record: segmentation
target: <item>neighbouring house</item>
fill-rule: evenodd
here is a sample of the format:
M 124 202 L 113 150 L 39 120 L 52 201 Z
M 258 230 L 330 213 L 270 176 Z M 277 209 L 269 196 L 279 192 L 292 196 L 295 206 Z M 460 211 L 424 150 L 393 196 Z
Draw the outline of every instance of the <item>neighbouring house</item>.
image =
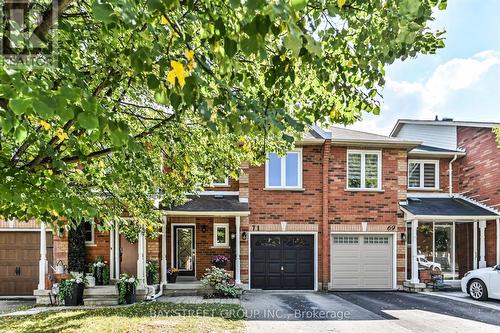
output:
M 391 137 L 422 141 L 421 144 L 408 152 L 408 199 L 400 204 L 408 227 L 407 258 L 407 279 L 414 283 L 419 283 L 418 265 L 413 265 L 416 255 L 423 255 L 429 261 L 441 264 L 445 282 L 457 286 L 466 272 L 473 269 L 496 265 L 500 260 L 500 231 L 499 221 L 500 199 L 500 151 L 492 128 L 500 125 L 495 123 L 455 121 L 449 118 L 437 119 L 433 121 L 413 120 L 400 119 L 391 132 Z
M 225 255 L 230 259 L 226 268 L 233 274 L 237 283 L 249 289 L 326 290 L 348 289 L 395 290 L 409 282 L 419 283 L 417 255 L 441 264 L 447 281 L 455 284 L 467 270 L 500 262 L 500 230 L 499 226 L 500 188 L 500 151 L 490 128 L 500 124 L 467 122 L 399 120 L 390 137 L 334 127 L 327 131 L 313 126 L 294 149 L 282 157 L 270 152 L 265 166 L 242 165 L 242 176 L 237 180 L 224 178 L 178 207 L 158 207 L 163 213 L 163 228 L 159 239 L 147 239 L 143 233 L 136 244 L 129 243 L 120 232 L 118 224 L 111 232 L 99 232 L 93 223 L 86 223 L 87 260 L 92 261 L 99 255 L 110 264 L 112 280 L 125 271 L 144 280 L 146 260 L 157 261 L 160 265 L 161 286 L 167 284 L 166 267 L 179 268 L 179 274 L 199 280 L 210 266 L 213 255 Z M 46 290 L 46 276 L 49 266 L 60 260 L 67 264 L 68 256 L 67 234 L 57 232 L 53 234 L 35 222 L 0 221 L 0 228 L 0 279 L 0 294 L 33 294 L 33 289 Z

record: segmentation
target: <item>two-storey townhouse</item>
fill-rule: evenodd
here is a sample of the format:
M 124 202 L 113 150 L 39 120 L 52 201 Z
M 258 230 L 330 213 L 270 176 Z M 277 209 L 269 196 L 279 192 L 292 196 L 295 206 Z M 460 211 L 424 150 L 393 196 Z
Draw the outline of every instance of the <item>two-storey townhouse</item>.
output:
M 472 269 L 495 265 L 500 262 L 500 234 L 499 219 L 500 197 L 500 149 L 497 144 L 492 128 L 500 125 L 500 123 L 454 121 L 448 118 L 437 119 L 433 121 L 400 119 L 392 130 L 391 136 L 395 137 L 422 141 L 421 145 L 408 152 L 408 200 L 401 203 L 401 208 L 404 212 L 408 230 L 407 271 L 407 278 L 414 283 L 419 283 L 417 257 L 421 256 L 428 260 L 440 264 L 444 275 L 445 282 L 456 286 L 466 272 Z

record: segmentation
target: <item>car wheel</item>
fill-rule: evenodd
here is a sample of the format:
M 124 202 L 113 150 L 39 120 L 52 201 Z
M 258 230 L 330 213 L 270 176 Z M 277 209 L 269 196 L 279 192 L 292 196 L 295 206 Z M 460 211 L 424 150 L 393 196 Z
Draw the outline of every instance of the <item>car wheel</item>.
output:
M 482 281 L 475 279 L 470 282 L 469 287 L 469 294 L 473 299 L 478 300 L 485 300 L 488 298 L 487 294 L 487 290 L 486 286 Z

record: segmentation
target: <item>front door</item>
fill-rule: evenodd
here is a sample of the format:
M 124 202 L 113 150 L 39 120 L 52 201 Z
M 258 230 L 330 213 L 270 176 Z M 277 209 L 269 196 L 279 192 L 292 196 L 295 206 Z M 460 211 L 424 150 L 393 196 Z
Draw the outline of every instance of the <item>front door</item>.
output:
M 173 232 L 174 240 L 173 238 L 174 250 L 174 266 L 179 269 L 179 275 L 195 275 L 195 226 L 173 226 Z

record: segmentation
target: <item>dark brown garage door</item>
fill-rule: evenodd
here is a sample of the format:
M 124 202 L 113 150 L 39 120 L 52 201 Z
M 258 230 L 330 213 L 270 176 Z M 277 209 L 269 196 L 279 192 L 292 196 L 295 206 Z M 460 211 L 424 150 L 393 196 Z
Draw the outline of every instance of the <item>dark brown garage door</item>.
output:
M 33 290 L 37 289 L 38 281 L 38 268 L 40 252 L 39 248 L 40 240 L 40 232 L 8 232 L 0 232 L 0 295 L 33 295 Z M 50 264 L 52 260 L 52 234 L 47 233 L 47 257 Z
M 259 289 L 282 290 L 309 290 L 314 289 L 314 237 L 311 235 L 251 235 L 251 288 Z

